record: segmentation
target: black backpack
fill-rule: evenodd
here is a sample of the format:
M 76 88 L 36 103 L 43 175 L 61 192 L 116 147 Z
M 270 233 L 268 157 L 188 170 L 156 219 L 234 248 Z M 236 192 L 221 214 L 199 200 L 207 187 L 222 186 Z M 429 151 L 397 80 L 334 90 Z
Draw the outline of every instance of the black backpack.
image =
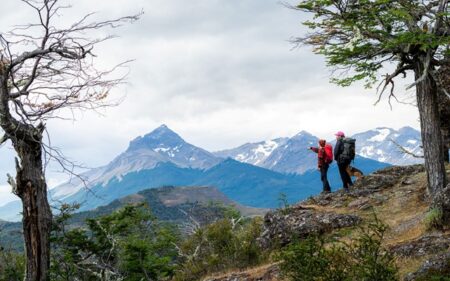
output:
M 355 146 L 356 140 L 352 138 L 344 138 L 343 140 L 342 138 L 343 147 L 344 147 L 341 155 L 340 156 L 341 160 L 344 161 L 350 161 L 354 160 L 355 156 Z

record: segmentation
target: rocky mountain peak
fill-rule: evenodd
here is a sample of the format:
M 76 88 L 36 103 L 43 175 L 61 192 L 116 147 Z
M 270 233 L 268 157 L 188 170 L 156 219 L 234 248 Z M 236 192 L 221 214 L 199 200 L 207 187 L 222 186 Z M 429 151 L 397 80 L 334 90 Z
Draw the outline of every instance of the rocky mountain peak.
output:
M 165 125 L 163 124 L 151 132 L 143 136 L 140 136 L 131 141 L 127 151 L 131 151 L 141 149 L 166 149 L 175 147 L 184 144 L 185 142 L 181 137 Z
M 301 139 L 316 139 L 318 138 L 314 136 L 310 133 L 304 130 L 301 131 L 291 138 L 292 139 L 296 140 Z

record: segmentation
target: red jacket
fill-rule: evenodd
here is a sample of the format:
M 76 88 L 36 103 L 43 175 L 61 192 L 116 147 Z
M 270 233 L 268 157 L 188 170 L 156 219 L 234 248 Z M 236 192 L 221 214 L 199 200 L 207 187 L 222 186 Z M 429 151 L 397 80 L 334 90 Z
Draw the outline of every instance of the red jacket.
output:
M 326 145 L 324 146 L 318 147 L 320 148 L 315 147 L 311 147 L 311 150 L 317 153 L 318 155 L 318 168 L 320 168 L 325 164 L 330 164 L 327 162 L 327 158 L 325 150 L 325 146 L 329 146 L 332 146 L 329 144 L 324 144 Z
M 326 154 L 325 156 L 325 151 L 324 147 L 316 148 L 318 147 L 311 147 L 311 150 L 317 153 L 318 155 L 318 168 L 321 168 L 325 162 Z

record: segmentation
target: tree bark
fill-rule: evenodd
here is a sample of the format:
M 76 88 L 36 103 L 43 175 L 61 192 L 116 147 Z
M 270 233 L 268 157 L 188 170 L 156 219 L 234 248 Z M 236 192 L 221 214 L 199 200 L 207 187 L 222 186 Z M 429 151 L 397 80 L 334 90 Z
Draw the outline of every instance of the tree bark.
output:
M 449 151 L 450 147 L 450 95 L 450 77 L 450 56 L 446 57 L 448 62 L 441 66 L 438 71 L 437 76 L 438 81 L 439 79 L 438 87 L 440 91 L 438 98 L 438 108 L 439 108 L 441 132 L 443 137 L 444 153 L 444 159 L 446 163 L 449 163 L 450 159 Z
M 444 148 L 440 125 L 440 117 L 438 107 L 438 89 L 436 83 L 429 73 L 427 77 L 417 84 L 416 89 L 417 103 L 420 115 L 421 131 L 425 160 L 425 166 L 427 174 L 428 188 L 429 193 L 433 199 L 432 205 L 441 209 L 442 209 L 442 202 L 438 202 L 440 197 L 438 194 L 443 191 L 447 182 L 444 161 Z M 415 70 L 415 77 L 417 81 L 424 74 L 424 67 L 423 60 L 419 60 L 416 65 Z
M 16 167 L 17 172 L 16 179 L 16 193 L 21 198 L 23 206 L 23 229 L 27 262 L 25 280 L 28 281 L 45 281 L 49 280 L 50 255 L 50 242 L 49 237 L 51 229 L 52 215 L 47 198 L 47 188 L 43 171 L 42 160 L 42 149 L 40 139 L 28 141 L 19 140 L 13 144 L 21 162 Z
M 26 257 L 26 266 L 25 281 L 49 281 L 50 253 L 50 242 L 49 238 L 51 229 L 52 215 L 47 199 L 47 189 L 42 162 L 42 133 L 44 126 L 35 127 L 31 125 L 24 124 L 16 120 L 11 114 L 9 110 L 9 94 L 7 84 L 7 78 L 0 73 L 0 127 L 4 130 L 6 138 L 10 139 L 19 158 L 20 162 L 16 160 L 16 180 L 9 179 L 15 194 L 20 197 L 23 207 L 23 227 Z

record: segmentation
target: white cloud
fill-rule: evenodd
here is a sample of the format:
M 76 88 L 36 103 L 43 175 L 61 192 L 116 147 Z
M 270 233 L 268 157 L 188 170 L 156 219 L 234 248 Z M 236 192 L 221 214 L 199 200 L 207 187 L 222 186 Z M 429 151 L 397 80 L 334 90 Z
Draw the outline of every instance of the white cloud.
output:
M 18 197 L 11 193 L 11 187 L 8 185 L 0 185 L 0 207 L 8 202 L 19 199 Z

